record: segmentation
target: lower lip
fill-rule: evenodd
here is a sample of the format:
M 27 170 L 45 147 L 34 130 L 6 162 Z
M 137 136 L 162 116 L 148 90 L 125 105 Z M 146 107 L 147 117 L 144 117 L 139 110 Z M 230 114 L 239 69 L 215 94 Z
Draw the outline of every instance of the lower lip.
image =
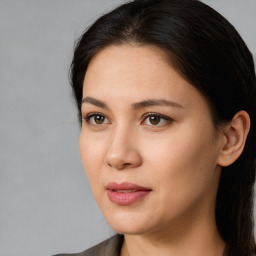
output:
M 123 193 L 117 192 L 113 190 L 107 190 L 108 198 L 109 196 L 110 201 L 118 205 L 130 205 L 143 198 L 149 194 L 151 192 L 149 191 L 139 191 L 127 193 Z

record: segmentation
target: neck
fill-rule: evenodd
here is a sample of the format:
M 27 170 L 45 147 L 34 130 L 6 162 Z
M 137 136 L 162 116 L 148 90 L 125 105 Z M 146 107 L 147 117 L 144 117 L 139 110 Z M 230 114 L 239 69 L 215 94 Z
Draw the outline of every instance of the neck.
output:
M 176 228 L 173 224 L 169 230 L 165 228 L 163 232 L 157 231 L 153 231 L 146 234 L 136 235 L 130 235 L 128 234 L 124 235 L 124 241 L 120 256 L 136 256 L 145 255 L 149 256 L 153 255 L 170 256 L 206 256 L 222 256 L 225 248 L 225 243 L 220 236 L 217 229 L 214 218 L 213 216 L 212 221 L 201 215 L 195 219 L 191 215 L 186 224 L 183 219 L 179 224 L 176 220 Z M 192 218 L 196 221 L 191 222 Z

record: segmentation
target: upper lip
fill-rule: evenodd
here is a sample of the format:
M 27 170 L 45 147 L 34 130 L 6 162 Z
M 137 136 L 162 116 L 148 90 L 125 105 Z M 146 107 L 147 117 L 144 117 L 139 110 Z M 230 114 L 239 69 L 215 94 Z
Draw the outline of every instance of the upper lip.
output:
M 143 191 L 150 191 L 151 189 L 137 185 L 132 183 L 126 182 L 121 183 L 111 182 L 112 183 L 108 183 L 106 187 L 107 190 L 126 190 Z

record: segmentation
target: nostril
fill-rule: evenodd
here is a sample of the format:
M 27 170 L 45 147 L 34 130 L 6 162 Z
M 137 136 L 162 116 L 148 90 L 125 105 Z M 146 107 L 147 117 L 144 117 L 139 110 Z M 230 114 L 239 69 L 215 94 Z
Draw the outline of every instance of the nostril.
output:
M 118 170 L 122 170 L 130 167 L 131 166 L 133 165 L 130 163 L 121 163 L 111 164 L 110 162 L 104 161 L 105 164 L 112 168 L 114 168 Z
M 115 147 L 113 146 L 109 148 L 105 156 L 104 163 L 106 166 L 119 170 L 134 168 L 140 165 L 142 161 L 141 156 L 137 150 L 133 147 L 129 147 L 126 143 L 126 147 Z

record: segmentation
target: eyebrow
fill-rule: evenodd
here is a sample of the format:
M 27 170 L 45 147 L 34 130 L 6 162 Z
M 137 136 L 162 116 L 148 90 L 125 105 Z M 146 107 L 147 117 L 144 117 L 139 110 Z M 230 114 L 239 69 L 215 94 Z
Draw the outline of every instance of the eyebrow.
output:
M 89 103 L 98 107 L 102 108 L 109 109 L 105 103 L 101 101 L 91 97 L 84 97 L 86 98 L 82 99 L 82 104 L 85 103 Z
M 166 100 L 164 99 L 149 99 L 137 103 L 133 103 L 131 106 L 134 110 L 136 110 L 144 108 L 151 106 L 168 106 L 180 108 L 183 108 L 183 106 L 175 102 Z M 91 97 L 84 97 L 86 98 L 82 99 L 82 104 L 85 103 L 89 103 L 98 107 L 102 108 L 109 109 L 109 108 L 105 102 L 104 104 L 104 102 Z
M 144 101 L 132 104 L 132 108 L 136 110 L 139 109 L 144 108 L 150 106 L 169 106 L 174 107 L 183 108 L 183 106 L 175 102 L 162 99 L 149 99 Z

